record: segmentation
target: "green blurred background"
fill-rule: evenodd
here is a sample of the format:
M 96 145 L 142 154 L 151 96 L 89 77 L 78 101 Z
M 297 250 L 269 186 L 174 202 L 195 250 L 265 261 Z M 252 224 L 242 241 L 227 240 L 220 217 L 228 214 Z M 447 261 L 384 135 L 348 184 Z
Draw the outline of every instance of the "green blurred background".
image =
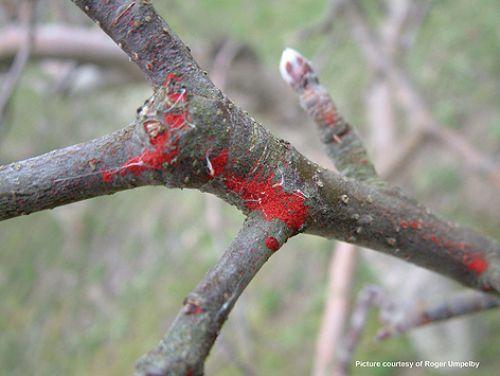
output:
M 233 208 L 198 191 L 179 191 L 150 186 L 5 221 L 0 224 L 0 373 L 11 375 L 129 375 L 137 358 L 156 344 L 178 311 L 185 296 L 197 284 L 237 231 L 244 217 Z M 311 123 L 299 111 L 294 97 L 280 80 L 277 68 L 282 49 L 289 45 L 312 57 L 323 54 L 322 80 L 330 90 L 343 114 L 367 137 L 363 96 L 372 77 L 346 22 L 340 16 L 333 26 L 332 38 L 319 34 L 302 41 L 296 33 L 320 21 L 325 11 L 325 0 L 206 0 L 154 1 L 156 8 L 199 58 L 204 69 L 211 71 L 214 52 L 228 37 L 251 51 L 251 64 L 246 64 L 243 55 L 228 78 L 228 94 L 278 135 L 293 142 L 301 152 L 322 163 L 326 163 Z M 305 375 L 311 372 L 315 342 L 325 298 L 327 267 L 334 242 L 307 235 L 290 240 L 264 267 L 238 302 L 208 360 L 207 375 Z M 497 159 L 500 152 L 499 72 L 500 2 L 493 0 L 435 0 L 403 62 L 431 105 L 438 120 L 464 134 L 475 147 Z M 87 85 L 69 84 L 66 90 L 59 90 L 49 62 L 37 61 L 29 64 L 11 106 L 4 131 L 0 133 L 0 164 L 30 157 L 61 147 L 104 135 L 127 124 L 135 115 L 135 109 L 152 93 L 147 84 L 135 81 L 103 86 L 93 81 Z M 396 182 L 442 215 L 500 239 L 500 206 L 497 190 L 487 181 L 462 168 L 463 163 L 438 143 L 431 143 Z M 474 359 L 482 362 L 478 375 L 493 375 L 500 367 L 500 317 L 493 311 L 479 315 L 472 321 Z M 418 356 L 405 336 L 378 343 L 371 340 L 379 325 L 374 313 L 355 358 L 366 360 L 416 360 Z M 68 1 L 43 1 L 39 9 L 39 24 L 69 22 L 74 26 L 91 27 L 85 16 Z M 357 269 L 351 299 L 364 284 L 376 281 L 372 272 L 362 264 Z M 363 6 L 376 26 L 384 11 L 373 1 L 364 1 Z M 255 75 L 262 71 L 275 78 L 269 90 L 254 87 Z M 355 374 L 405 375 L 407 371 L 383 369 L 355 370 Z M 283 94 L 283 106 L 277 108 L 266 94 L 272 90 Z M 401 114 L 401 138 L 407 131 L 408 123 Z M 2 13 L 3 26 L 13 21 Z M 9 61 L 2 61 L 2 72 L 6 71 Z M 77 71 L 74 80 L 86 74 Z M 4 1 L 6 9 L 14 2 Z

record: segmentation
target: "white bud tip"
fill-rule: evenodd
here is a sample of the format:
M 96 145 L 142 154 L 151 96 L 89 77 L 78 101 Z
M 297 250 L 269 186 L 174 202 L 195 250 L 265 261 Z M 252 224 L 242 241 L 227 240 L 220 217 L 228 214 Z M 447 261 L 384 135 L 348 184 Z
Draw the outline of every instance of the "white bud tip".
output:
M 282 78 L 290 85 L 295 87 L 299 85 L 303 84 L 303 79 L 306 73 L 313 73 L 313 71 L 310 62 L 306 59 L 298 52 L 295 50 L 290 48 L 286 48 L 283 52 L 281 58 L 279 67 Z
M 303 57 L 297 51 L 291 48 L 285 48 L 281 56 L 279 68 L 281 76 L 288 84 L 292 84 L 295 81 L 293 76 L 291 73 L 296 70 L 295 68 L 298 64 L 298 57 Z

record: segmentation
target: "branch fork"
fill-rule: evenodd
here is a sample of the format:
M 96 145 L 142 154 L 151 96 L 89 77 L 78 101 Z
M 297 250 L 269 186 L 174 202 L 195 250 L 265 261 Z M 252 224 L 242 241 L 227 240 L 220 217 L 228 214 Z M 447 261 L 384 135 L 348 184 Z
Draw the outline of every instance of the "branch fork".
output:
M 76 4 L 110 36 L 144 72 L 155 88 L 155 93 L 139 112 L 138 118 L 129 126 L 108 136 L 0 167 L 0 219 L 5 219 L 139 186 L 156 185 L 183 188 L 194 188 L 212 193 L 244 212 L 248 216 L 244 226 L 216 265 L 185 301 L 184 306 L 161 343 L 138 363 L 137 375 L 202 374 L 204 361 L 237 298 L 269 257 L 283 245 L 289 237 L 303 232 L 345 240 L 390 254 L 443 274 L 473 288 L 498 294 L 500 290 L 500 245 L 491 239 L 438 218 L 414 201 L 386 187 L 378 177 L 356 132 L 339 114 L 328 92 L 320 84 L 310 63 L 293 50 L 286 50 L 281 65 L 284 78 L 300 96 L 302 105 L 319 127 L 329 154 L 342 174 L 329 171 L 311 162 L 283 140 L 278 139 L 230 101 L 213 84 L 195 62 L 188 49 L 147 1 L 95 0 L 73 0 Z M 423 225 L 416 227 L 402 225 L 417 221 Z M 477 260 L 484 263 L 480 269 Z

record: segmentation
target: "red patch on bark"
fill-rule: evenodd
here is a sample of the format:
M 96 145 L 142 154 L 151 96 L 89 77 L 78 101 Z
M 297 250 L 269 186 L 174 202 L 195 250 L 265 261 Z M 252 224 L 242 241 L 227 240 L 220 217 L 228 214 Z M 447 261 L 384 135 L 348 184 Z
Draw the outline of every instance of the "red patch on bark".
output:
M 404 229 L 422 229 L 424 230 L 421 236 L 423 240 L 430 241 L 439 247 L 443 247 L 451 253 L 449 254 L 456 254 L 455 259 L 462 262 L 466 267 L 469 270 L 477 274 L 481 274 L 488 268 L 488 264 L 481 254 L 474 251 L 472 246 L 464 242 L 456 242 L 434 234 L 428 230 L 431 226 L 427 225 L 421 221 L 417 220 L 413 220 L 411 221 L 401 221 L 400 226 Z
M 187 315 L 195 315 L 200 314 L 205 312 L 205 310 L 203 308 L 196 304 L 192 303 L 188 303 L 185 307 L 184 313 Z
M 164 82 L 163 81 L 163 86 L 167 87 L 172 83 L 176 82 L 180 82 L 181 78 L 177 74 L 173 73 L 169 73 L 166 78 Z
M 108 183 L 112 181 L 115 174 L 115 173 L 116 172 L 112 171 L 105 170 L 101 172 L 102 177 L 102 181 L 106 183 Z
M 336 118 L 336 113 L 333 111 L 327 111 L 324 115 L 324 122 L 325 124 L 330 126 L 335 124 Z
M 250 178 L 243 177 L 224 172 L 228 159 L 228 151 L 224 150 L 216 156 L 209 160 L 212 166 L 211 175 L 213 178 L 221 175 L 224 179 L 224 184 L 228 190 L 235 193 L 244 200 L 244 205 L 250 210 L 260 210 L 266 220 L 278 219 L 282 221 L 292 230 L 297 231 L 303 226 L 308 214 L 308 208 L 305 204 L 305 196 L 300 192 L 286 192 L 280 183 L 275 182 L 275 176 L 273 172 L 264 177 L 261 173 L 257 173 Z
M 411 221 L 402 221 L 400 222 L 400 226 L 404 229 L 409 229 L 407 228 L 415 229 L 419 229 L 423 226 L 422 225 L 421 221 L 417 220 L 413 220 Z
M 154 136 L 149 133 L 145 123 L 144 130 L 149 136 L 150 147 L 146 147 L 140 155 L 129 158 L 120 168 L 109 170 L 105 170 L 101 172 L 103 182 L 110 183 L 117 174 L 124 176 L 128 173 L 138 176 L 143 172 L 149 170 L 161 170 L 165 164 L 170 164 L 174 158 L 178 155 L 178 149 L 177 138 L 174 133 L 177 130 L 183 128 L 186 124 L 188 112 L 185 102 L 187 98 L 185 90 L 181 92 L 173 92 L 166 94 L 170 102 L 170 107 L 164 115 L 165 129 L 158 129 Z M 181 80 L 177 75 L 170 73 L 165 81 L 164 86 L 170 88 L 172 82 L 176 83 Z
M 273 237 L 267 237 L 265 240 L 266 247 L 272 251 L 275 252 L 280 248 L 280 245 L 277 239 Z
M 482 287 L 482 290 L 487 292 L 495 290 L 493 288 L 493 287 L 485 283 Z
M 228 160 L 228 150 L 224 148 L 217 156 L 212 159 L 211 158 L 211 163 L 213 171 L 214 176 L 218 176 L 222 174 L 223 173 Z
M 249 180 L 236 176 L 226 176 L 225 184 L 228 190 L 236 193 L 245 201 L 245 205 L 248 209 L 261 211 L 266 220 L 270 221 L 276 218 L 284 222 L 290 228 L 297 231 L 301 228 L 304 223 L 307 216 L 307 208 L 304 203 L 305 197 L 300 193 L 296 192 L 290 193 L 285 191 L 281 186 L 277 186 L 274 182 L 274 173 L 272 173 L 266 178 L 258 174 Z
M 170 129 L 176 129 L 180 128 L 185 125 L 186 119 L 186 114 L 183 112 L 179 113 L 169 113 L 165 114 L 164 119 L 165 123 L 168 124 Z
M 178 126 L 166 130 L 154 137 L 150 137 L 149 141 L 153 149 L 145 148 L 140 155 L 128 159 L 120 168 L 112 170 L 106 170 L 101 172 L 103 182 L 110 183 L 117 174 L 124 176 L 128 173 L 131 173 L 138 177 L 143 172 L 147 170 L 161 170 L 165 164 L 169 164 L 178 154 L 178 146 L 175 141 L 171 143 L 171 129 L 176 129 Z
M 161 170 L 165 163 L 169 164 L 178 153 L 177 145 L 169 145 L 170 135 L 170 131 L 166 131 L 153 138 L 150 138 L 150 143 L 154 148 L 151 150 L 146 148 L 141 155 L 129 159 L 122 167 L 119 175 L 123 176 L 128 172 L 132 172 L 135 176 L 139 176 L 143 172 L 147 170 Z
M 441 246 L 442 244 L 441 240 L 435 235 L 431 235 L 430 239 L 431 239 L 432 242 L 438 246 Z
M 488 265 L 486 261 L 480 256 L 476 255 L 470 256 L 466 255 L 465 257 L 464 255 L 464 263 L 469 270 L 479 274 L 483 273 L 488 267 Z
M 186 99 L 186 94 L 184 91 L 179 93 L 176 92 L 168 94 L 168 97 L 171 102 L 176 103 L 183 101 Z

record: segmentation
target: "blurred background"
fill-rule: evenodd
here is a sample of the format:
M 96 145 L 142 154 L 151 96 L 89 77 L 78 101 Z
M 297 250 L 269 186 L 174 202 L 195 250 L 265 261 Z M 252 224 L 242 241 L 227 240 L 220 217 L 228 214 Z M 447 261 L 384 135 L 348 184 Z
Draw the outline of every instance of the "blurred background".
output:
M 157 10 L 192 50 L 195 57 L 220 87 L 236 102 L 277 135 L 289 141 L 312 160 L 331 168 L 312 124 L 299 107 L 297 98 L 281 80 L 277 68 L 283 47 L 294 47 L 312 60 L 344 117 L 357 127 L 380 171 L 442 216 L 475 228 L 500 240 L 500 174 L 499 42 L 500 34 L 500 3 L 494 0 L 390 1 L 376 0 L 351 2 L 322 0 L 181 0 L 153 1 Z M 181 302 L 214 263 L 240 227 L 244 216 L 214 197 L 198 192 L 146 187 L 5 221 L 0 224 L 0 365 L 4 375 L 130 375 L 135 361 L 158 342 L 181 306 Z M 133 121 L 137 109 L 151 93 L 151 88 L 126 56 L 69 0 L 18 1 L 1 0 L 0 11 L 0 165 L 104 135 Z M 332 295 L 329 283 L 336 243 L 306 234 L 290 240 L 265 266 L 241 297 L 206 362 L 208 375 L 303 375 L 318 372 L 318 352 L 324 309 Z M 500 317 L 494 310 L 377 343 L 372 339 L 380 325 L 373 310 L 353 359 L 363 360 L 406 360 L 433 359 L 482 361 L 476 375 L 492 375 L 499 369 Z M 407 308 L 437 300 L 463 288 L 418 268 L 363 250 L 350 250 L 352 273 L 344 276 L 346 310 L 351 308 L 359 291 L 367 284 L 380 284 Z M 356 375 L 439 374 L 435 370 L 354 369 Z

